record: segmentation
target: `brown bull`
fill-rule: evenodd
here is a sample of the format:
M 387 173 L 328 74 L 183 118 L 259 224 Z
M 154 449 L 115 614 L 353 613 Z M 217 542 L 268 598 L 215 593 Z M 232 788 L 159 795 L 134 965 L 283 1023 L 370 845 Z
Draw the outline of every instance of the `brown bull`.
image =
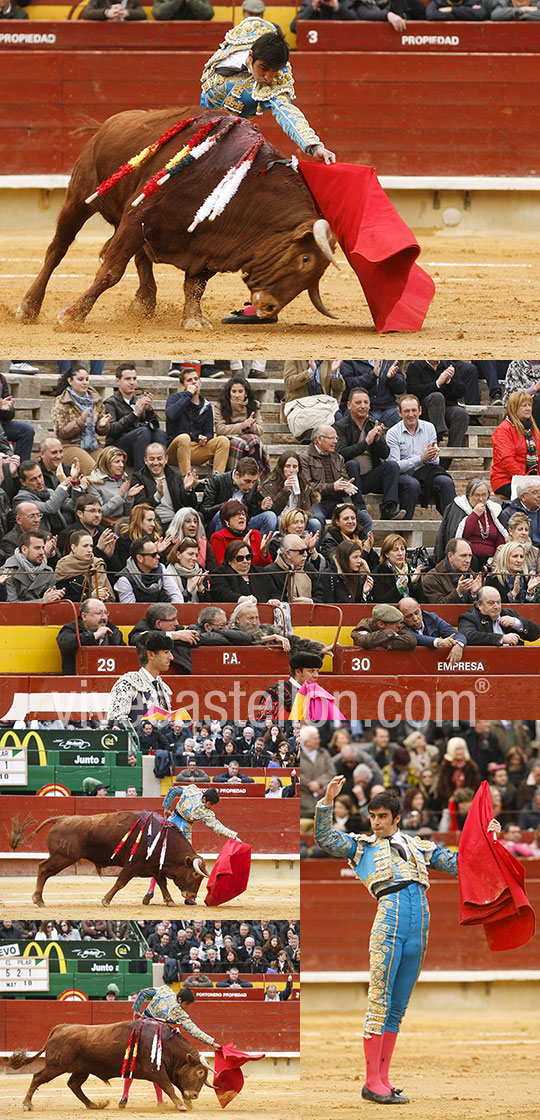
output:
M 32 1110 L 32 1097 L 40 1086 L 65 1073 L 71 1073 L 67 1086 L 88 1109 L 105 1109 L 109 1101 L 92 1102 L 81 1089 L 90 1074 L 107 1083 L 112 1078 L 121 1076 L 123 1060 L 134 1023 L 127 1021 L 108 1025 L 96 1026 L 59 1024 L 52 1029 L 44 1046 L 35 1056 L 28 1056 L 24 1049 L 14 1053 L 9 1062 L 10 1068 L 19 1069 L 45 1054 L 43 1066 L 34 1076 L 23 1102 L 23 1110 Z M 143 1021 L 134 1071 L 134 1079 L 150 1081 L 167 1094 L 177 1109 L 183 1111 L 191 1107 L 191 1101 L 197 1098 L 202 1087 L 206 1082 L 210 1068 L 196 1049 L 177 1031 L 166 1025 L 162 1029 L 162 1058 L 159 1070 L 150 1054 L 156 1026 L 150 1022 Z M 182 1098 L 178 1097 L 175 1088 L 181 1092 Z
M 162 841 L 148 857 L 148 828 L 154 838 L 164 823 L 164 818 L 157 813 L 118 812 L 86 816 L 66 816 L 49 818 L 28 834 L 28 825 L 21 827 L 14 822 L 9 843 L 14 851 L 48 825 L 52 825 L 47 836 L 48 858 L 39 865 L 36 886 L 32 899 L 37 906 L 44 906 L 43 889 L 47 879 L 83 859 L 93 863 L 99 872 L 106 866 L 118 866 L 122 868 L 112 888 L 101 901 L 107 907 L 115 894 L 133 878 L 153 876 L 160 888 L 166 905 L 175 905 L 167 886 L 167 878 L 171 878 L 182 892 L 191 898 L 195 898 L 203 878 L 209 876 L 203 859 L 198 856 L 184 834 L 173 825 L 167 825 L 167 846 L 163 868 L 159 867 Z M 138 822 L 148 821 L 136 853 L 129 859 L 139 831 L 138 826 L 113 858 L 113 853 L 123 838 Z
M 203 201 L 261 133 L 246 120 L 241 120 L 207 153 L 134 209 L 131 204 L 145 183 L 180 150 L 201 125 L 218 118 L 231 119 L 226 112 L 198 109 L 136 110 L 115 115 L 105 122 L 85 147 L 74 168 L 53 240 L 48 248 L 42 270 L 22 300 L 17 317 L 31 323 L 38 316 L 50 276 L 89 217 L 98 210 L 116 231 L 102 251 L 102 263 L 90 288 L 59 315 L 60 322 L 68 326 L 83 322 L 101 293 L 119 282 L 129 261 L 134 258 L 140 284 L 131 307 L 149 317 L 156 307 L 156 286 L 153 274 L 153 261 L 173 265 L 185 272 L 184 289 L 185 299 L 181 327 L 195 329 L 211 326 L 199 306 L 208 280 L 217 273 L 241 271 L 261 319 L 271 318 L 305 289 L 316 309 L 327 315 L 319 293 L 319 280 L 333 258 L 335 239 L 326 221 L 319 218 L 305 184 L 291 168 L 278 163 L 266 170 L 271 162 L 280 159 L 280 152 L 265 140 L 237 193 L 215 222 L 204 221 L 190 234 L 187 229 Z M 88 206 L 85 201 L 108 176 L 181 119 L 197 114 L 197 119 L 134 172 Z

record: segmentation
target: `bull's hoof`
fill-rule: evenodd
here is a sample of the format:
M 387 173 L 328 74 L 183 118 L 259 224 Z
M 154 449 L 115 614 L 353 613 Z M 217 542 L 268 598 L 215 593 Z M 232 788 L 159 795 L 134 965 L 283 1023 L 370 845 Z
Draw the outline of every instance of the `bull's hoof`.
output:
M 177 1102 L 175 1106 L 178 1111 L 187 1111 L 185 1104 L 181 1102 Z
M 144 906 L 148 906 L 152 902 L 153 896 L 154 898 L 153 892 L 147 892 L 142 901 L 142 905 Z
M 193 1106 L 192 1102 L 190 1098 L 184 1098 L 184 1103 L 186 1110 L 192 1110 Z
M 70 329 L 83 325 L 85 316 L 81 312 L 72 307 L 68 307 L 58 313 L 57 320 L 60 327 Z
M 32 1111 L 33 1109 L 33 1105 L 29 1102 L 24 1100 L 23 1105 L 23 1110 L 26 1111 Z
M 85 1106 L 91 1110 L 103 1110 L 109 1107 L 109 1099 L 95 1102 L 91 1101 Z
M 180 328 L 186 330 L 202 330 L 206 328 L 212 329 L 213 324 L 209 319 L 202 315 L 198 317 L 191 316 L 183 317 L 180 323 Z
M 34 308 L 30 305 L 25 304 L 24 299 L 23 301 L 15 313 L 16 317 L 20 322 L 29 324 L 35 322 L 39 314 L 39 308 Z
M 166 906 L 170 907 L 174 907 L 176 905 L 175 901 L 171 898 L 165 900 L 165 902 Z
M 42 897 L 38 892 L 34 892 L 32 896 L 32 900 L 34 904 L 40 907 L 44 907 L 44 901 Z
M 136 295 L 132 301 L 130 306 L 130 310 L 139 317 L 151 319 L 155 314 L 156 306 L 155 301 L 147 301 Z
M 105 896 L 101 901 L 103 906 L 107 908 L 111 907 L 110 906 L 110 900 L 109 902 Z

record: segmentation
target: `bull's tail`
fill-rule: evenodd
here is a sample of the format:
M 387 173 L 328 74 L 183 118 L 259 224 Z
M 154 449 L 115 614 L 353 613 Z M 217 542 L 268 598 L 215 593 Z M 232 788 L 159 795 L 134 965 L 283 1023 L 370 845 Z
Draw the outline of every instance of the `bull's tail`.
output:
M 35 822 L 32 817 L 28 817 L 21 821 L 16 816 L 12 821 L 11 830 L 8 836 L 10 849 L 15 851 L 30 840 L 46 826 L 55 822 L 60 818 L 54 817 L 46 819 L 30 832 L 28 831 Z
M 46 1048 L 46 1042 L 39 1052 L 29 1055 L 25 1049 L 19 1049 L 12 1054 L 8 1062 L 8 1068 L 15 1069 L 19 1069 L 29 1064 L 44 1053 Z

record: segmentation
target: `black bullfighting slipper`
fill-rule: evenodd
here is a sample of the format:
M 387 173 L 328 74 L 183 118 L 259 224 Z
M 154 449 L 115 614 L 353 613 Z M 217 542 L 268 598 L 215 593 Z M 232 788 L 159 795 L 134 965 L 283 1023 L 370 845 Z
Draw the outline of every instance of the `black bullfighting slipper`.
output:
M 195 899 L 184 898 L 184 905 L 194 906 L 197 904 Z
M 263 319 L 253 312 L 251 306 L 233 312 L 220 320 L 225 324 L 254 325 L 265 325 L 279 322 L 277 316 Z
M 393 1090 L 386 1095 L 379 1094 L 371 1090 L 365 1085 L 364 1085 L 361 1092 L 362 1099 L 370 1102 L 384 1104 L 395 1104 L 408 1103 L 408 1099 L 402 1097 Z
M 393 1095 L 397 1097 L 398 1099 L 397 1103 L 405 1104 L 406 1103 L 410 1103 L 410 1099 L 403 1095 L 403 1090 L 392 1087 L 391 1091 Z
M 142 905 L 146 906 L 150 904 L 154 896 L 154 892 L 148 891 L 144 897 L 142 901 Z

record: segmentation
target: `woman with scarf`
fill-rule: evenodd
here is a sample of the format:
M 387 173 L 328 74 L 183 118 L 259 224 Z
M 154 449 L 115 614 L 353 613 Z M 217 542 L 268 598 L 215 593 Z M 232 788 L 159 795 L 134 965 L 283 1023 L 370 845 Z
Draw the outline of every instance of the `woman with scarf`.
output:
M 198 557 L 198 541 L 185 536 L 183 540 L 173 545 L 168 554 L 169 563 L 165 570 L 165 574 L 175 580 L 184 602 L 198 603 L 210 600 L 208 573 L 201 567 Z
M 290 534 L 296 534 L 300 536 L 307 546 L 310 563 L 319 570 L 323 569 L 325 565 L 324 559 L 318 548 L 318 543 L 320 534 L 319 523 L 314 519 L 308 519 L 308 512 L 302 509 L 288 508 L 283 512 L 276 530 L 272 535 L 268 550 L 272 559 L 275 560 L 282 545 L 284 537 Z
M 329 566 L 321 575 L 321 581 L 325 590 L 326 601 L 332 603 L 365 603 L 374 601 L 372 593 L 374 582 L 367 564 L 363 559 L 361 544 L 350 541 L 343 541 L 336 549 Z
M 505 498 L 510 498 L 512 481 L 513 476 L 539 475 L 540 433 L 532 414 L 532 397 L 524 392 L 513 392 L 508 398 L 505 418 L 492 434 L 493 456 L 491 471 L 491 483 L 495 493 Z
M 491 586 L 500 592 L 502 603 L 536 603 L 540 601 L 540 575 L 535 574 L 526 574 L 524 567 L 525 557 L 523 547 L 517 542 L 510 542 L 501 546 L 498 552 L 497 558 L 491 572 L 484 581 L 484 586 Z
M 131 509 L 134 497 L 145 488 L 140 484 L 131 486 L 130 481 L 125 471 L 127 459 L 127 453 L 113 446 L 109 446 L 100 453 L 95 468 L 89 476 L 89 482 L 88 493 L 96 496 L 101 502 L 103 520 L 113 520 L 128 515 Z
M 463 539 L 469 542 L 478 569 L 484 567 L 493 557 L 497 548 L 505 542 L 508 532 L 499 519 L 501 508 L 498 503 L 491 501 L 491 491 L 488 483 L 481 478 L 474 478 L 469 481 L 464 495 L 458 495 L 445 510 L 438 533 L 433 557 L 437 563 L 443 560 L 446 554 L 446 543 L 453 538 Z
M 218 400 L 214 405 L 214 425 L 216 435 L 229 437 L 229 457 L 227 470 L 235 469 L 241 457 L 250 456 L 259 464 L 259 477 L 263 478 L 270 473 L 270 461 L 262 439 L 263 433 L 263 423 L 259 404 L 248 381 L 244 377 L 237 375 L 230 378 L 225 385 Z
M 258 576 L 260 569 L 252 569 L 253 553 L 251 547 L 244 539 L 230 541 L 225 550 L 224 561 L 213 573 L 210 580 L 210 598 L 213 603 L 237 603 L 240 599 L 251 595 L 257 598 Z
M 509 363 L 505 377 L 502 401 L 504 406 L 507 406 L 509 396 L 515 392 L 522 392 L 527 394 L 531 397 L 533 418 L 537 425 L 540 425 L 540 360 L 514 360 Z
M 319 550 L 328 563 L 334 554 L 338 545 L 345 541 L 353 542 L 359 546 L 362 552 L 362 557 L 372 572 L 379 562 L 379 558 L 373 546 L 374 538 L 372 531 L 366 533 L 362 525 L 358 522 L 357 509 L 352 503 L 345 502 L 337 505 L 333 512 L 330 525 L 326 531 Z
M 81 603 L 85 598 L 98 598 L 105 602 L 116 601 L 112 587 L 107 578 L 107 574 L 104 560 L 95 556 L 93 550 L 93 537 L 85 530 L 76 530 L 69 535 L 64 556 L 58 561 L 55 571 L 56 585 L 60 590 L 65 589 L 65 598 L 73 602 Z
M 198 551 L 198 560 L 201 567 L 211 573 L 217 566 L 217 562 L 210 546 L 200 515 L 192 508 L 184 507 L 177 511 L 169 525 L 167 534 L 174 542 L 178 542 L 188 537 L 197 541 Z
M 402 536 L 392 532 L 386 536 L 381 547 L 380 562 L 373 570 L 372 574 L 374 578 L 373 599 L 374 603 L 398 603 L 403 596 L 410 596 L 422 602 L 422 586 L 421 581 L 422 565 L 417 565 L 414 569 L 408 564 L 406 542 Z
M 226 547 L 232 540 L 243 540 L 250 548 L 254 564 L 263 567 L 273 562 L 268 550 L 268 545 L 272 534 L 268 533 L 263 537 L 258 529 L 247 529 L 248 513 L 247 507 L 237 499 L 231 498 L 220 507 L 220 518 L 223 528 L 211 535 L 210 544 L 218 565 L 223 563 Z
M 85 368 L 74 363 L 75 367 L 72 371 L 61 375 L 54 390 L 56 399 L 53 404 L 51 413 L 55 436 L 63 443 L 63 465 L 70 467 L 76 457 L 79 461 L 83 475 L 89 475 L 93 470 L 100 451 L 99 436 L 106 435 L 110 427 L 111 417 L 105 411 L 104 403 L 99 395 L 89 384 L 89 374 Z
M 289 510 L 301 510 L 311 514 L 312 498 L 311 491 L 303 472 L 301 460 L 294 450 L 282 452 L 278 459 L 276 465 L 269 475 L 260 485 L 260 490 L 263 497 L 270 497 L 272 501 L 272 509 L 278 516 Z M 319 522 L 311 518 L 310 531 L 315 532 L 319 531 Z

